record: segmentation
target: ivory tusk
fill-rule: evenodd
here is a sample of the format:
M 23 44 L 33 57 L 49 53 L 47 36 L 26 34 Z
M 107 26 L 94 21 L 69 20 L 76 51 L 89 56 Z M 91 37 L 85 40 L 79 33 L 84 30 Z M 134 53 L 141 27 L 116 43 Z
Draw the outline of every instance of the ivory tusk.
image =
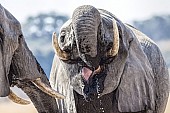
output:
M 47 85 L 42 82 L 40 78 L 35 79 L 37 80 L 32 81 L 37 87 L 45 93 L 55 98 L 62 99 L 64 99 L 66 97 L 64 96 L 53 89 Z
M 111 50 L 107 53 L 107 55 L 112 56 L 114 56 L 118 54 L 119 48 L 119 33 L 117 25 L 115 20 L 113 18 L 113 46 Z
M 114 36 L 114 41 L 112 51 L 112 55 L 114 56 L 118 53 L 119 49 L 119 33 L 117 25 L 115 20 L 113 20 L 113 24 Z
M 18 104 L 26 105 L 30 104 L 30 101 L 25 100 L 19 97 L 15 94 L 14 94 L 12 90 L 10 90 L 10 94 L 8 96 L 9 99 Z
M 68 54 L 64 51 L 61 50 L 59 46 L 58 41 L 57 34 L 54 32 L 52 36 L 52 44 L 54 48 L 55 53 L 57 54 L 60 59 L 64 60 L 68 60 L 69 58 L 69 54 Z
M 101 66 L 99 64 L 99 67 L 93 72 L 96 74 L 100 73 L 101 71 Z

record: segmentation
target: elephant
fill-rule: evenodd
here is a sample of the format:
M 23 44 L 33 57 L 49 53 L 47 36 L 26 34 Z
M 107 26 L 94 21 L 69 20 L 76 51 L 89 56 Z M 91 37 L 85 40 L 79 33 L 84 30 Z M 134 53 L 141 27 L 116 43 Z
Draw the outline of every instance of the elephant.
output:
M 26 93 L 33 103 L 39 113 L 58 113 L 58 110 L 55 98 L 60 98 L 60 99 L 64 98 L 64 96 L 60 94 L 53 89 L 51 87 L 48 79 L 45 73 L 30 50 L 29 49 L 24 39 L 23 32 L 22 34 L 21 26 L 17 19 L 8 11 L 0 4 L 0 97 L 8 97 L 13 101 L 19 104 L 23 104 L 25 105 L 30 103 L 30 102 L 19 97 L 9 88 L 15 86 L 16 86 L 20 88 Z
M 76 8 L 73 12 L 72 17 L 60 28 L 59 37 L 54 31 L 52 38 L 52 43 L 54 48 L 55 54 L 50 75 L 50 81 L 52 88 L 65 95 L 65 99 L 61 100 L 57 99 L 57 106 L 59 110 L 59 113 L 115 113 L 164 113 L 169 94 L 169 78 L 168 69 L 162 55 L 160 50 L 154 41 L 141 32 L 136 28 L 128 24 L 124 23 L 111 13 L 103 9 L 98 9 L 90 5 L 83 5 Z

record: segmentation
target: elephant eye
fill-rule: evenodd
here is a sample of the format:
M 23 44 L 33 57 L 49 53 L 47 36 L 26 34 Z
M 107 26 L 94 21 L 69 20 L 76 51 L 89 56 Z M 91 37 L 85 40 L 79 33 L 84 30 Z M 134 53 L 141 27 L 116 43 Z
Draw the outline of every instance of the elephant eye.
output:
M 65 39 L 65 34 L 66 36 L 65 32 L 61 32 L 60 36 L 60 40 L 62 44 L 63 43 Z

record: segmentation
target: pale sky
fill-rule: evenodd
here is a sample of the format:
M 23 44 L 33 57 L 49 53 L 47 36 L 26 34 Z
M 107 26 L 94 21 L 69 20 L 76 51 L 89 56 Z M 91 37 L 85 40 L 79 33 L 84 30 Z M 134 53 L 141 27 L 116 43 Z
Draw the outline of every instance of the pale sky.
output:
M 170 0 L 1 0 L 1 5 L 2 5 L 14 15 L 20 22 L 24 22 L 25 19 L 30 15 L 34 16 L 38 14 L 39 13 L 48 13 L 49 11 L 53 11 L 57 12 L 61 14 L 66 14 L 70 16 L 71 16 L 75 8 L 81 5 L 92 5 L 96 7 L 96 8 L 100 8 L 105 9 L 111 12 L 124 22 L 129 22 L 133 20 L 141 20 L 146 19 L 154 15 L 170 14 Z

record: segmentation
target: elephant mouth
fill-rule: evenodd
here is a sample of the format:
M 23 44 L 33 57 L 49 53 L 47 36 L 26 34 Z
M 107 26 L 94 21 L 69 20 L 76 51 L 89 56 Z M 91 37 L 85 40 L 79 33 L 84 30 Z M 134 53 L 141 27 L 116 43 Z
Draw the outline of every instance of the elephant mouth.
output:
M 93 71 L 87 67 L 83 67 L 82 70 L 82 76 L 84 85 L 83 89 L 83 93 L 85 100 L 89 102 L 90 101 L 92 101 L 96 99 L 97 98 L 99 98 L 101 93 L 103 92 L 104 88 L 104 81 L 107 74 L 106 75 L 106 71 L 104 67 L 105 66 L 100 66 L 95 70 Z
M 84 79 L 84 80 L 88 81 L 90 77 L 92 77 L 97 74 L 101 72 L 102 71 L 101 66 L 97 66 L 99 67 L 95 70 L 94 71 L 90 69 L 87 67 L 83 67 L 81 71 L 82 72 L 82 76 Z

